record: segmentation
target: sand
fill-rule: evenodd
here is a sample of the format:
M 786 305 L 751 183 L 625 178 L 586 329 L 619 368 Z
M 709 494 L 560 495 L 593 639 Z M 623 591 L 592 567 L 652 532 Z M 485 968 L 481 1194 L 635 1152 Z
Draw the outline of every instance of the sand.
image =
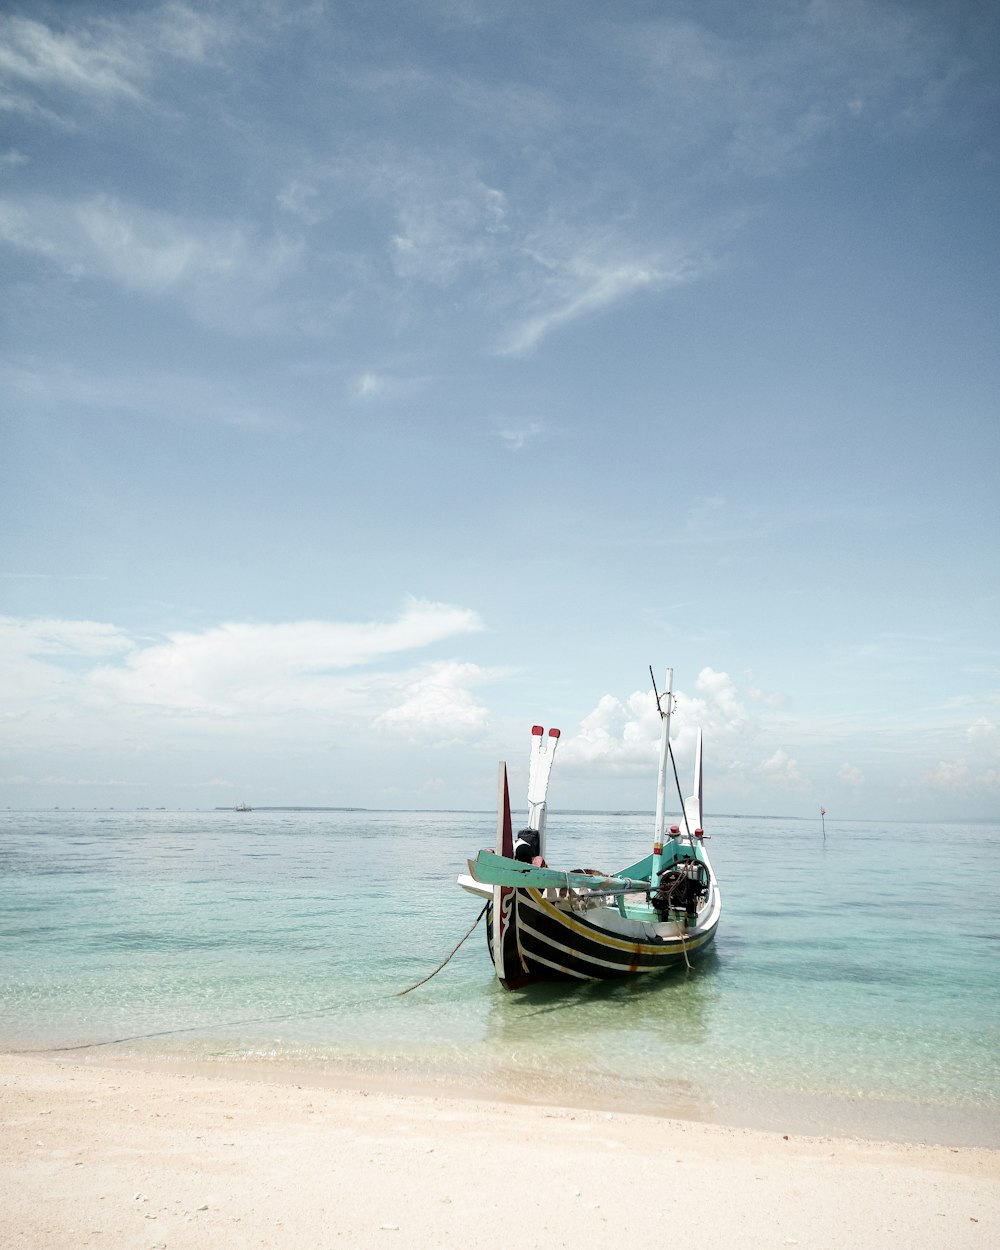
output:
M 270 1082 L 223 1075 L 149 1071 L 21 1056 L 0 1056 L 0 1246 L 5 1250 L 65 1250 L 86 1247 L 145 1250 L 378 1248 L 607 1247 L 621 1237 L 640 1247 L 704 1244 L 714 1250 L 799 1247 L 803 1250 L 858 1250 L 896 1246 L 912 1250 L 991 1250 L 1000 1244 L 1000 1152 L 769 1133 L 629 1114 Z

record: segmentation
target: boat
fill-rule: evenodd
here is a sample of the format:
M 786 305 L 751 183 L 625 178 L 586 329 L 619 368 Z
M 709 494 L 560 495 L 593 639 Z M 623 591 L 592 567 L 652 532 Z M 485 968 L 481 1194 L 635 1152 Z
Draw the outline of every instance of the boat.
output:
M 241 802 L 236 805 L 234 810 L 241 813 L 250 812 L 253 810 L 251 805 L 245 802 Z
M 567 871 L 549 866 L 545 856 L 545 829 L 549 778 L 561 731 L 533 725 L 528 780 L 528 818 L 526 827 L 513 834 L 506 763 L 499 763 L 496 848 L 482 849 L 458 880 L 460 887 L 486 901 L 487 943 L 498 981 L 511 991 L 542 981 L 582 981 L 634 976 L 690 965 L 712 945 L 721 916 L 722 898 L 705 843 L 702 801 L 702 732 L 698 729 L 692 794 L 685 799 L 678 792 L 679 820 L 667 828 L 667 775 L 673 756 L 670 740 L 673 670 L 668 670 L 663 695 L 653 687 L 661 722 L 656 808 L 651 853 L 610 873 L 591 868 Z

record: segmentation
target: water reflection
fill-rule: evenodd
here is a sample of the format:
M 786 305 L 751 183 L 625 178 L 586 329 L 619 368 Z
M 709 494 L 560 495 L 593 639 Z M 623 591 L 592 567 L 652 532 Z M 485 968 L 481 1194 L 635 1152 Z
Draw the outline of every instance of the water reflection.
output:
M 516 1045 L 523 1037 L 536 1035 L 550 1017 L 553 1026 L 575 1035 L 621 1029 L 652 1029 L 674 1044 L 701 1044 L 707 1036 L 707 1014 L 720 963 L 719 955 L 713 948 L 687 970 L 684 966 L 640 977 L 604 981 L 536 983 L 518 991 L 497 993 L 488 1018 L 489 1035 L 495 1042 Z
M 709 952 L 689 970 L 682 968 L 625 980 L 568 984 L 543 982 L 512 993 L 496 988 L 487 1011 L 484 1053 L 493 1067 L 493 1076 L 510 1095 L 535 1098 L 555 1097 L 577 1103 L 655 1110 L 659 1113 L 699 1117 L 709 1114 L 711 1099 L 691 1075 L 691 1051 L 709 1044 L 720 964 L 716 951 Z

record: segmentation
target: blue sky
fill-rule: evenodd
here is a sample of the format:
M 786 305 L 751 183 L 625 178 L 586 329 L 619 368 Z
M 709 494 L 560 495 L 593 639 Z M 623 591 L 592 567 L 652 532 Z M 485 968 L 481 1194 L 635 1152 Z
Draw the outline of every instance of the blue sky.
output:
M 523 785 L 531 723 L 563 728 L 552 807 L 653 807 L 657 725 L 647 668 L 676 668 L 678 757 L 686 775 L 695 725 L 704 725 L 707 811 L 889 819 L 997 816 L 1000 779 L 998 584 L 998 15 L 988 3 L 853 0 L 761 3 L 357 3 L 226 0 L 204 4 L 5 4 L 0 13 L 0 388 L 3 544 L 0 550 L 1 806 L 211 806 L 237 802 L 489 808 L 500 755 Z

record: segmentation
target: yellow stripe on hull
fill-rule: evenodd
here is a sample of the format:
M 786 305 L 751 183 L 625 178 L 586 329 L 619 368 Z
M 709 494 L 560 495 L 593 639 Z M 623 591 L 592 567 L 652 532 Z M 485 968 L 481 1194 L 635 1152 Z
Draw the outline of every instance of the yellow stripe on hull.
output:
M 555 906 L 536 889 L 528 889 L 524 891 L 538 907 L 566 927 L 581 936 L 619 951 L 655 957 L 674 946 L 674 941 L 667 937 L 656 943 L 631 941 L 624 938 L 613 936 L 597 926 L 592 927 L 582 924 L 569 913 Z M 715 925 L 710 929 L 689 938 L 678 933 L 675 946 L 679 950 L 685 949 L 690 952 L 697 949 L 713 936 Z

